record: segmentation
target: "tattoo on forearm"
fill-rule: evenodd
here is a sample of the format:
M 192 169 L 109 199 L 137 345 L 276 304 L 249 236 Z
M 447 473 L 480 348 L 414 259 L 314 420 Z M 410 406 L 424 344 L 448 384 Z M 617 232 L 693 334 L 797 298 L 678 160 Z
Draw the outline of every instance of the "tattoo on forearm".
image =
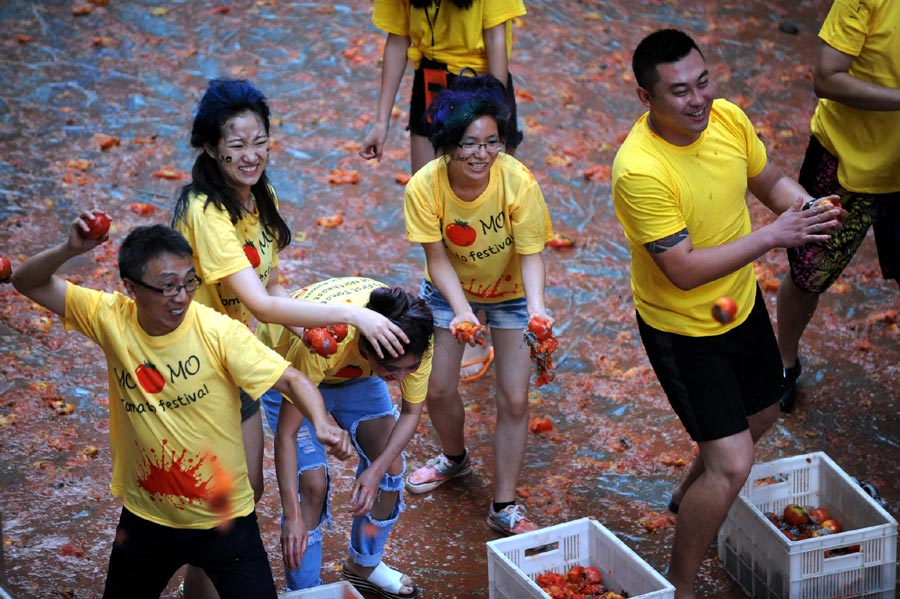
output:
M 682 242 L 682 241 L 688 237 L 688 232 L 686 228 L 678 232 L 669 236 L 644 244 L 646 249 L 652 254 L 660 254 Z

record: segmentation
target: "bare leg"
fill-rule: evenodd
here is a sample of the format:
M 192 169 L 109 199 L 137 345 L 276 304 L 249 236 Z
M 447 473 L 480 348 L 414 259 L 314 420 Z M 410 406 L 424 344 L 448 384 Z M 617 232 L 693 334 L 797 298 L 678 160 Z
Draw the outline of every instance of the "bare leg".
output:
M 718 440 L 701 443 L 698 457 L 703 463 L 702 470 L 684 494 L 677 519 L 670 563 L 669 579 L 676 588 L 675 599 L 695 599 L 694 584 L 700 565 L 709 545 L 715 537 L 731 505 L 749 475 L 754 455 L 753 444 L 771 425 L 778 417 L 780 407 L 777 403 L 749 418 L 750 430 Z
M 777 322 L 777 336 L 782 362 L 785 368 L 790 368 L 796 364 L 799 350 L 799 343 L 802 335 L 816 310 L 819 298 L 819 294 L 807 292 L 797 287 L 788 272 L 784 278 L 779 289 L 776 308 Z
M 497 408 L 497 422 L 494 434 L 494 500 L 498 502 L 510 502 L 515 500 L 515 493 L 520 471 L 523 463 L 527 440 L 528 402 L 528 387 L 531 370 L 531 364 L 528 346 L 523 343 L 521 331 L 509 329 L 494 329 L 493 333 L 496 343 L 497 390 L 496 394 Z
M 448 455 L 459 455 L 465 452 L 464 426 L 465 418 L 464 408 L 458 389 L 459 366 L 464 347 L 457 342 L 448 329 L 435 327 L 434 354 L 432 365 L 432 371 L 429 379 L 426 405 L 431 423 L 438 435 L 442 451 Z
M 752 440 L 754 444 L 759 440 L 778 418 L 778 411 L 771 407 L 749 417 L 748 422 Z M 704 465 L 702 460 L 698 457 L 692 463 L 684 478 L 676 488 L 672 495 L 672 499 L 676 504 L 680 504 L 684 496 L 693 483 L 704 471 Z

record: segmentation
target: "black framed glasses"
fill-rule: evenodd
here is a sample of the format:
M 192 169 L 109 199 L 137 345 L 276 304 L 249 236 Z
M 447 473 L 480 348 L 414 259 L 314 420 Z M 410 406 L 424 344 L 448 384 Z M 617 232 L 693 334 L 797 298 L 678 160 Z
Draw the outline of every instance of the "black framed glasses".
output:
M 502 150 L 504 146 L 504 142 L 500 140 L 490 140 L 484 143 L 467 142 L 456 144 L 467 156 L 475 153 L 482 148 L 489 152 L 494 153 Z
M 158 287 L 152 286 L 138 279 L 130 279 L 134 283 L 142 287 L 160 294 L 164 297 L 173 297 L 178 295 L 182 289 L 188 294 L 192 293 L 198 289 L 202 283 L 201 279 L 195 276 L 187 282 L 181 285 L 167 284 L 162 287 Z

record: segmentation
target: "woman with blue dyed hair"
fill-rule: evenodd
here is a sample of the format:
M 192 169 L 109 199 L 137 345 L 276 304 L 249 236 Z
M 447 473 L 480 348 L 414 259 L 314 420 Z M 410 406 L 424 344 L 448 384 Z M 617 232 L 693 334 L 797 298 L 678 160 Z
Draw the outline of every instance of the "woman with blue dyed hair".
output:
M 529 349 L 523 341 L 523 332 L 531 317 L 541 317 L 552 323 L 544 302 L 545 270 L 541 252 L 553 233 L 549 213 L 536 179 L 524 165 L 503 151 L 508 115 L 503 85 L 491 75 L 457 78 L 449 88 L 439 94 L 427 111 L 432 121 L 430 140 L 437 154 L 443 154 L 415 173 L 406 187 L 405 212 L 407 239 L 423 244 L 427 267 L 420 294 L 435 315 L 434 361 L 426 399 L 427 411 L 440 439 L 442 452 L 408 476 L 406 486 L 411 493 L 425 493 L 453 478 L 472 472 L 464 437 L 465 413 L 458 388 L 458 376 L 464 345 L 458 334 L 464 323 L 480 324 L 476 314 L 483 310 L 492 335 L 496 357 L 496 399 L 497 421 L 494 433 L 494 474 L 493 501 L 488 511 L 487 524 L 504 535 L 528 532 L 538 527 L 526 517 L 524 506 L 515 504 L 515 491 L 525 452 L 528 415 L 528 389 L 531 364 Z
M 401 329 L 384 316 L 367 308 L 342 305 L 328 305 L 292 300 L 289 293 L 278 281 L 278 252 L 291 242 L 291 230 L 279 214 L 277 196 L 266 175 L 270 149 L 270 111 L 266 97 L 247 80 L 215 79 L 210 81 L 197 107 L 189 143 L 199 152 L 192 169 L 192 181 L 181 188 L 174 212 L 173 226 L 185 236 L 193 248 L 195 270 L 202 283 L 194 299 L 250 326 L 252 321 L 281 324 L 301 332 L 299 328 L 345 323 L 355 326 L 371 342 L 378 357 L 383 357 L 382 349 L 395 358 L 403 353 L 403 342 L 408 341 Z M 264 491 L 262 470 L 264 439 L 258 399 L 241 392 L 242 425 L 249 477 L 257 502 Z M 189 568 L 186 578 L 185 595 L 188 599 L 216 596 L 199 571 Z

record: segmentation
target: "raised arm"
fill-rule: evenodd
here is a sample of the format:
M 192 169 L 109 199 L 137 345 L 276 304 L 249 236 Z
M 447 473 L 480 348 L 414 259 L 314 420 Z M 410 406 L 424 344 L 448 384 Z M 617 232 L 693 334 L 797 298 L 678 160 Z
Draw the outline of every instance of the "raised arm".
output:
M 363 141 L 359 155 L 365 159 L 376 159 L 381 160 L 390 122 L 391 114 L 395 100 L 407 63 L 407 53 L 411 38 L 388 33 L 384 49 L 379 96 L 375 122 Z
M 87 239 L 82 235 L 89 230 L 85 220 L 92 218 L 93 214 L 101 211 L 85 211 L 72 223 L 67 240 L 53 247 L 47 249 L 27 259 L 15 272 L 12 278 L 12 282 L 17 291 L 62 317 L 65 312 L 66 281 L 54 274 L 64 263 L 77 256 L 93 249 L 107 240 L 108 234 L 96 239 Z
M 849 72 L 855 57 L 844 53 L 820 41 L 819 53 L 813 73 L 814 89 L 817 97 L 833 100 L 859 109 L 879 111 L 893 111 L 900 110 L 900 89 L 888 87 L 854 77 Z

